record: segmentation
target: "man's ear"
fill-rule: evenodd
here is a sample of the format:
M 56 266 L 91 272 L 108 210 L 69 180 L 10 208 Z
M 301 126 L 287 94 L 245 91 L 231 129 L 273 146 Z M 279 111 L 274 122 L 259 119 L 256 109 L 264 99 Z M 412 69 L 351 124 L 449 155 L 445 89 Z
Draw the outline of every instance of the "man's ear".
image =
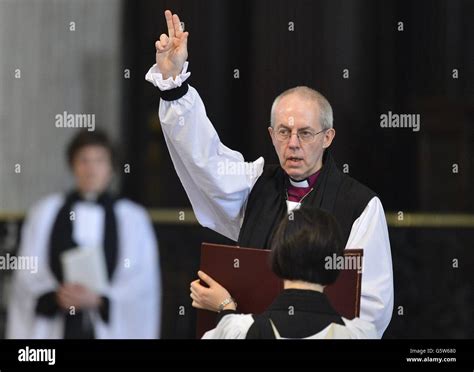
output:
M 270 125 L 268 128 L 268 131 L 272 141 L 272 144 L 275 145 L 273 139 L 274 141 L 273 134 L 273 129 Z
M 329 128 L 331 129 L 326 130 L 324 137 L 323 146 L 324 149 L 329 148 L 332 143 L 333 139 L 334 140 L 336 133 L 335 129 L 333 128 Z

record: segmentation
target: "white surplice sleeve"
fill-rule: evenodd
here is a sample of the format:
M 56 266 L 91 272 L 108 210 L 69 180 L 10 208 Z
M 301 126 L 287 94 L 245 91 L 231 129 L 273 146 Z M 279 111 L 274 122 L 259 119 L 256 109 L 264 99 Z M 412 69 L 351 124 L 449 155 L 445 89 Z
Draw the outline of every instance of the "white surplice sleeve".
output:
M 37 266 L 36 271 L 24 270 L 16 270 L 13 274 L 8 303 L 8 308 L 6 328 L 6 338 L 13 339 L 61 338 L 63 331 L 63 323 L 59 313 L 52 317 L 47 317 L 36 313 L 37 300 L 43 294 L 56 291 L 59 284 L 49 268 L 49 242 L 51 230 L 58 211 L 64 201 L 63 196 L 56 194 L 47 197 L 35 204 L 29 212 L 22 228 L 18 257 L 37 260 Z
M 95 319 L 97 338 L 104 339 L 151 339 L 159 337 L 161 322 L 161 306 L 162 294 L 158 244 L 152 224 L 146 211 L 140 206 L 126 199 L 122 199 L 116 203 L 115 209 L 118 225 L 120 248 L 118 261 L 113 275 L 112 282 L 108 289 L 104 294 L 110 300 L 109 315 L 109 320 L 106 324 L 98 315 Z
M 206 114 L 204 105 L 198 93 L 193 87 L 189 86 L 188 92 L 178 100 L 172 101 L 160 100 L 159 115 L 163 132 L 174 166 L 188 196 L 199 223 L 233 240 L 237 240 L 242 222 L 247 199 L 254 184 L 263 171 L 264 161 L 263 156 L 252 162 L 245 162 L 242 154 L 227 147 L 221 142 L 217 133 Z M 151 82 L 162 90 L 171 89 L 181 85 L 186 78 L 187 62 L 181 74 L 174 79 L 170 78 L 165 81 L 155 64 L 146 75 L 146 80 Z
M 383 207 L 379 198 L 375 197 L 370 200 L 363 212 L 353 224 L 347 244 L 346 249 L 363 248 L 363 265 L 361 295 L 360 314 L 360 318 L 368 321 L 374 324 L 376 328 L 378 336 L 381 337 L 390 322 L 392 314 L 394 297 L 393 290 L 393 278 L 391 252 L 387 225 L 384 212 Z
M 375 339 L 379 338 L 375 327 L 373 324 L 367 321 L 357 318 L 350 320 L 343 317 L 344 326 L 336 323 L 332 323 L 320 332 L 312 336 L 306 338 L 308 339 Z
M 378 337 L 375 327 L 372 323 L 363 320 L 359 318 L 355 318 L 351 320 L 342 317 L 344 325 L 332 323 L 324 329 L 313 336 L 305 337 L 307 339 L 373 339 Z M 250 314 L 230 314 L 223 317 L 219 322 L 216 327 L 208 331 L 203 335 L 202 339 L 245 339 L 250 328 L 254 322 L 254 317 Z M 280 336 L 273 323 L 273 325 L 276 339 L 287 339 Z
M 254 317 L 250 314 L 230 314 L 223 317 L 219 322 L 216 327 L 208 331 L 203 335 L 202 339 L 245 339 L 248 331 L 254 322 Z

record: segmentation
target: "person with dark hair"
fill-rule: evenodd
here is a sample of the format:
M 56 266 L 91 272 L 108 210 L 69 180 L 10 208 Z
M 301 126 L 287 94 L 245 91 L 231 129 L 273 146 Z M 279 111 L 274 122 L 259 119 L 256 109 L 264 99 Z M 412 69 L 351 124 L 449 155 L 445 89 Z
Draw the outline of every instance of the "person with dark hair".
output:
M 29 211 L 22 230 L 19 255 L 38 257 L 38 269 L 36 273 L 19 270 L 14 273 L 9 304 L 7 323 L 7 338 L 32 338 L 99 339 L 122 338 L 158 338 L 160 321 L 161 283 L 157 241 L 148 215 L 142 207 L 129 200 L 115 196 L 108 190 L 113 175 L 114 149 L 106 134 L 98 131 L 81 131 L 71 140 L 66 152 L 67 160 L 75 180 L 75 188 L 70 192 L 50 195 L 41 200 Z M 104 280 L 100 288 L 92 288 L 97 282 L 86 284 L 68 279 L 63 256 L 72 253 L 96 255 L 101 268 L 93 272 Z M 92 270 L 85 263 L 77 270 Z
M 301 281 L 326 285 L 332 284 L 337 278 L 340 270 L 326 270 L 326 257 L 342 256 L 344 247 L 339 226 L 333 216 L 319 209 L 312 209 L 305 207 L 291 214 L 288 218 L 284 218 L 276 230 L 272 243 L 271 257 L 272 271 L 281 278 L 294 281 Z
M 241 153 L 225 146 L 207 115 L 205 106 L 197 90 L 187 82 L 190 77 L 187 46 L 189 33 L 183 30 L 179 16 L 166 9 L 165 14 L 168 33 L 163 33 L 155 43 L 156 53 L 155 62 L 144 78 L 158 88 L 160 97 L 159 112 L 161 127 L 174 167 L 189 198 L 197 219 L 202 226 L 209 228 L 236 242 L 239 246 L 260 249 L 269 249 L 271 238 L 279 221 L 287 214 L 303 205 L 328 211 L 334 216 L 340 225 L 346 249 L 362 249 L 364 258 L 361 288 L 360 317 L 373 323 L 377 329 L 378 337 L 382 336 L 391 319 L 393 310 L 393 276 L 390 244 L 386 219 L 381 201 L 376 193 L 338 168 L 331 154 L 330 148 L 336 136 L 333 120 L 333 111 L 329 102 L 320 92 L 305 86 L 299 86 L 285 90 L 275 98 L 271 107 L 267 129 L 280 164 L 269 164 L 262 156 L 254 161 L 246 161 Z
M 92 132 L 85 130 L 83 130 L 76 135 L 70 142 L 67 147 L 66 154 L 69 166 L 72 169 L 74 165 L 74 161 L 77 155 L 83 148 L 92 146 L 106 150 L 108 154 L 109 159 L 112 166 L 116 166 L 116 152 L 106 133 L 100 130 Z
M 284 289 L 265 312 L 259 315 L 238 314 L 236 310 L 238 299 L 234 299 L 225 288 L 203 272 L 198 273 L 200 278 L 191 284 L 192 305 L 196 308 L 219 312 L 217 326 L 205 334 L 202 338 L 235 338 L 258 339 L 289 338 L 377 338 L 374 325 L 359 318 L 349 320 L 342 317 L 333 309 L 323 291 L 325 286 L 334 283 L 339 273 L 337 266 L 327 265 L 328 260 L 336 259 L 343 254 L 344 247 L 339 226 L 334 217 L 322 210 L 303 207 L 282 220 L 278 226 L 272 240 L 271 249 L 271 270 L 284 281 Z M 204 281 L 209 287 L 203 286 L 199 281 Z

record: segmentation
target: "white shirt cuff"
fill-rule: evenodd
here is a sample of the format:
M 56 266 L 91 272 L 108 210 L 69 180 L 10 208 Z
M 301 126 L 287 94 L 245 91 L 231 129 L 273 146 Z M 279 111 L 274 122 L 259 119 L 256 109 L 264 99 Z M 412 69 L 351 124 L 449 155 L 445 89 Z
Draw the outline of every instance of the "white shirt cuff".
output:
M 150 68 L 145 77 L 146 80 L 151 83 L 156 87 L 157 87 L 162 91 L 173 89 L 181 86 L 182 84 L 191 74 L 190 72 L 187 72 L 188 64 L 190 64 L 186 61 L 183 66 L 181 73 L 174 78 L 170 77 L 165 80 L 157 65 L 155 64 Z

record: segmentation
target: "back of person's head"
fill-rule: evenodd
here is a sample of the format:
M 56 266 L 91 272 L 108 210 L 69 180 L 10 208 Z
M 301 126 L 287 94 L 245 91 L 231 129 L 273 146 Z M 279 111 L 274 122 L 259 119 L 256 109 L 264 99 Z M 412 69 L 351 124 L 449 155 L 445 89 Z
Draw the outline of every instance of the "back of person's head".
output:
M 327 285 L 331 284 L 336 280 L 339 272 L 334 264 L 326 268 L 328 260 L 332 261 L 343 254 L 344 246 L 339 225 L 332 215 L 319 209 L 303 207 L 291 213 L 280 222 L 273 237 L 271 247 L 271 264 L 273 272 L 282 279 L 297 281 L 303 281 L 316 284 Z

